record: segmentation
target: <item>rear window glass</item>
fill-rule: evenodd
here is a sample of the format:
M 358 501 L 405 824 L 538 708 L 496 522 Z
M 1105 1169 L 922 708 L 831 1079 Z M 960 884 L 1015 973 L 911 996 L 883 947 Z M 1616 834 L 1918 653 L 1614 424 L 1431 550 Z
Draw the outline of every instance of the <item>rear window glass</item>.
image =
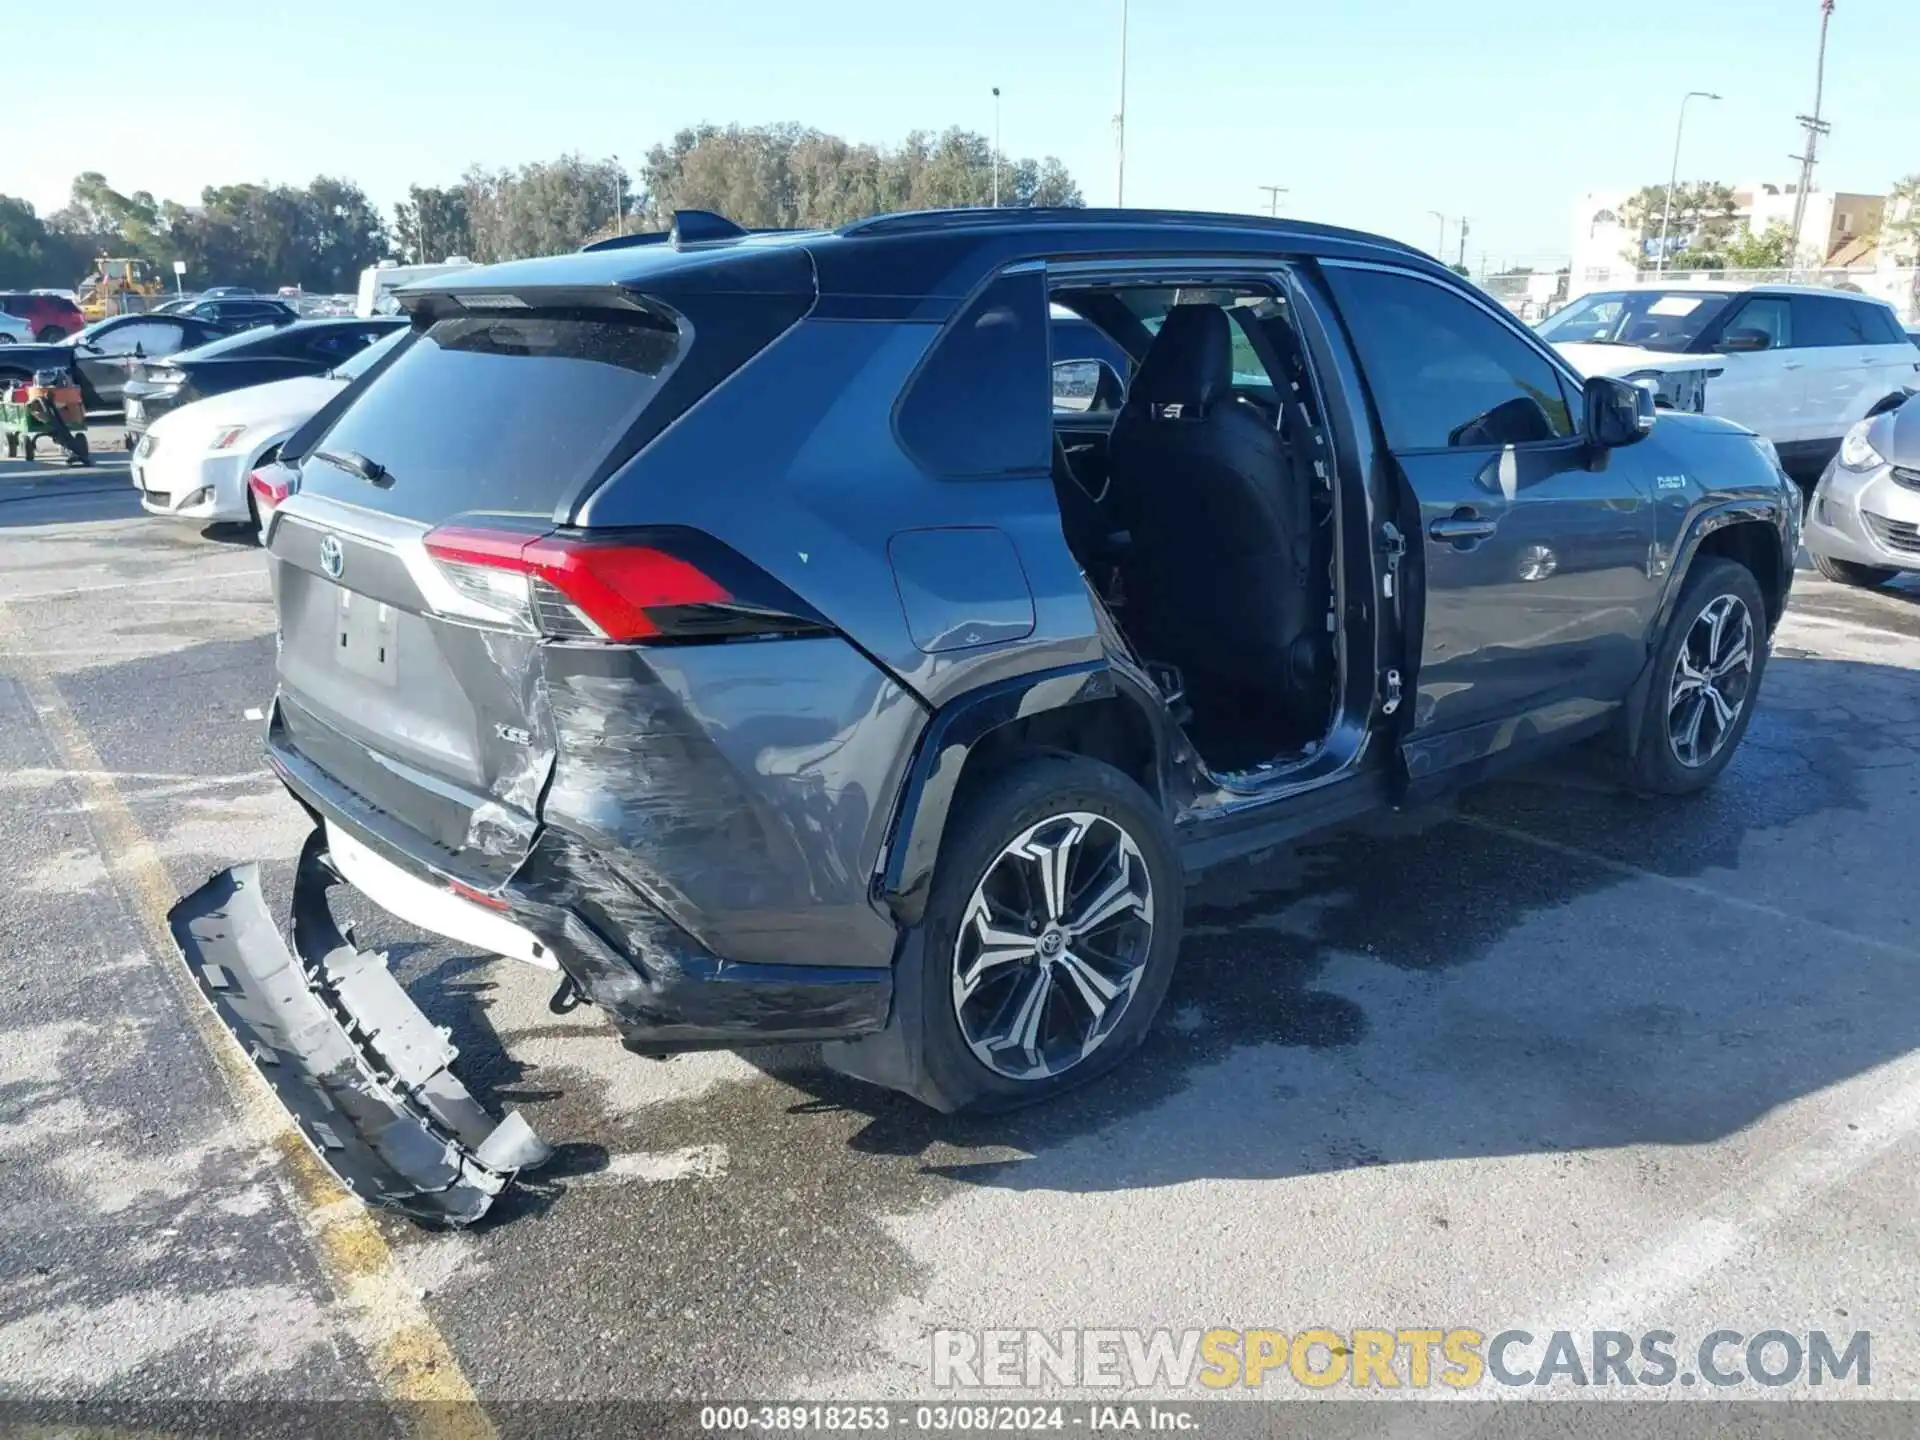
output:
M 474 510 L 545 514 L 590 475 L 638 417 L 678 355 L 679 332 L 653 316 L 599 313 L 504 312 L 438 320 L 393 360 L 306 452 L 302 487 L 374 509 L 429 521 Z M 391 483 L 377 486 L 319 460 L 321 451 L 354 454 L 383 468 Z

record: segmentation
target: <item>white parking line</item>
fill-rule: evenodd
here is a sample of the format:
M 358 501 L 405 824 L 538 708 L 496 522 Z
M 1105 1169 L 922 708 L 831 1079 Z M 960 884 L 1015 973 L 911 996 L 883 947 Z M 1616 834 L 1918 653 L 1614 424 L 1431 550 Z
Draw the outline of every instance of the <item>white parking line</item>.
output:
M 144 588 L 186 584 L 199 584 L 223 579 L 252 577 L 264 580 L 268 577 L 263 566 L 255 564 L 248 568 L 198 572 L 188 575 L 106 583 L 51 590 L 10 593 L 0 593 L 0 602 L 17 603 L 136 588 Z
M 1561 1329 L 1580 1335 L 1599 1330 L 1636 1331 L 1815 1201 L 1838 1190 L 1888 1152 L 1920 1135 L 1920 1056 L 1908 1055 L 1856 1077 L 1843 1090 L 1878 1097 L 1863 1110 L 1839 1111 L 1811 1139 L 1758 1160 L 1756 1172 L 1716 1192 L 1671 1229 L 1594 1278 L 1588 1288 L 1522 1323 L 1504 1327 L 1544 1336 Z M 1462 1440 L 1493 1420 L 1482 1405 L 1469 1405 L 1458 1416 L 1438 1417 L 1424 1409 L 1412 1425 L 1395 1416 L 1376 1433 Z M 1478 1392 L 1420 1398 L 1493 1398 L 1501 1387 L 1489 1385 Z

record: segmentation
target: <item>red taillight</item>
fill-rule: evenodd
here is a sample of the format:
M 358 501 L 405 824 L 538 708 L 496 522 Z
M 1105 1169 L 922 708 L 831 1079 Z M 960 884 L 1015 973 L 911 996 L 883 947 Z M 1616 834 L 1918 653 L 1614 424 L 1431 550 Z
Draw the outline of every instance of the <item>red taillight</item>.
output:
M 446 883 L 448 889 L 456 895 L 471 902 L 493 910 L 505 911 L 510 908 L 508 902 L 502 898 L 448 877 Z
M 488 606 L 509 609 L 516 619 L 552 637 L 630 643 L 675 634 L 680 629 L 660 613 L 731 605 L 735 599 L 726 587 L 694 563 L 652 545 L 622 541 L 588 541 L 555 536 L 536 537 L 449 524 L 429 533 L 423 543 L 461 594 Z M 499 582 L 508 575 L 525 577 L 523 593 L 511 593 Z
M 278 505 L 290 495 L 290 485 L 285 479 L 279 478 L 266 470 L 255 470 L 249 475 L 248 486 L 262 501 L 272 505 Z

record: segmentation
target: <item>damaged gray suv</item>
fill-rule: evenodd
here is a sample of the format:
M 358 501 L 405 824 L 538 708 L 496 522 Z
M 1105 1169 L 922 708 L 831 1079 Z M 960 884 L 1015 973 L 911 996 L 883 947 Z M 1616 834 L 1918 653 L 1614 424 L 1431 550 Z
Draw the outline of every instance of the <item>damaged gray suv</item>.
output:
M 951 1112 L 1037 1101 L 1123 1062 L 1152 1023 L 1180 949 L 1183 883 L 1198 870 L 1590 737 L 1614 749 L 1632 784 L 1669 795 L 1708 785 L 1741 743 L 1791 579 L 1800 506 L 1768 443 L 1723 419 L 1654 412 L 1648 391 L 1606 376 L 1586 380 L 1472 286 L 1398 242 L 1290 221 L 1132 211 L 995 211 L 883 216 L 832 232 L 752 234 L 706 213 L 575 255 L 475 269 L 402 290 L 412 333 L 284 447 L 297 479 L 266 534 L 279 618 L 278 685 L 265 737 L 269 762 L 316 823 L 295 883 L 290 951 L 251 866 L 225 873 L 175 908 L 174 933 L 205 992 L 328 1163 L 362 1196 L 434 1221 L 467 1222 L 545 1149 L 518 1115 L 498 1122 L 450 1074 L 453 1052 L 374 955 L 357 951 L 330 918 L 328 887 L 344 882 L 417 926 L 554 971 L 556 1007 L 593 1006 L 637 1053 L 822 1040 L 829 1064 Z

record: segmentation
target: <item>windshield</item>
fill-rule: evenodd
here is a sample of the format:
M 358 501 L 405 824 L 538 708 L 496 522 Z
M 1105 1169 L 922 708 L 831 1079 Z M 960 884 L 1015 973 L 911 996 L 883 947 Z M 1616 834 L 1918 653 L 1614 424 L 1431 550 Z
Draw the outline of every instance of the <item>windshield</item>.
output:
M 1536 327 L 1541 338 L 1559 344 L 1577 343 L 1626 345 L 1661 351 L 1680 352 L 1690 347 L 1734 297 L 1712 292 L 1649 290 L 1595 293 L 1578 299 Z

